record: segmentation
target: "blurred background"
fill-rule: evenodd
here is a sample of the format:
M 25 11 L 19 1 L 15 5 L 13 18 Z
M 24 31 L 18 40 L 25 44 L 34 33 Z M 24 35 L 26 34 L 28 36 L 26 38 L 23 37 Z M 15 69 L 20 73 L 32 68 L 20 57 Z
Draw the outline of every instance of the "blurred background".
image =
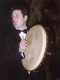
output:
M 28 28 L 30 28 L 35 24 L 42 24 L 44 27 L 45 29 L 46 27 L 49 28 L 48 33 L 50 38 L 51 35 L 51 40 L 55 41 L 54 42 L 53 49 L 51 47 L 50 50 L 51 50 L 53 54 L 49 55 L 48 54 L 48 59 L 45 60 L 44 67 L 45 67 L 44 69 L 46 77 L 46 80 L 60 80 L 60 0 L 0 0 L 0 34 L 1 38 L 7 33 L 8 29 L 11 24 L 10 17 L 10 10 L 13 5 L 26 5 L 27 9 L 28 9 L 29 17 L 27 25 L 28 25 Z

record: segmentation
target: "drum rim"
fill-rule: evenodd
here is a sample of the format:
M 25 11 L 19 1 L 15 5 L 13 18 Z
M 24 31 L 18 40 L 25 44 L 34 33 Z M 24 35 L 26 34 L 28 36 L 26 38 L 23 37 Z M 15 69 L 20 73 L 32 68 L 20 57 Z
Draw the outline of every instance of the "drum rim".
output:
M 45 53 L 47 46 L 46 48 L 47 42 L 47 34 L 43 26 L 41 25 L 40 25 L 36 25 L 32 27 L 37 27 L 35 26 L 39 27 L 40 26 L 40 27 L 42 31 L 42 34 L 44 30 L 44 32 L 43 37 L 44 35 L 44 40 L 43 44 L 44 48 L 43 47 L 40 55 L 42 55 L 40 57 L 42 56 L 43 57 L 38 59 L 38 62 L 34 65 L 35 66 L 30 69 L 28 69 L 24 66 L 23 61 L 22 59 L 22 63 L 25 69 L 29 71 L 33 71 L 33 70 L 37 69 L 38 66 L 41 65 L 41 64 L 43 61 L 46 53 Z M 43 52 L 43 56 L 42 54 Z M 37 64 L 37 65 L 36 66 L 36 64 Z

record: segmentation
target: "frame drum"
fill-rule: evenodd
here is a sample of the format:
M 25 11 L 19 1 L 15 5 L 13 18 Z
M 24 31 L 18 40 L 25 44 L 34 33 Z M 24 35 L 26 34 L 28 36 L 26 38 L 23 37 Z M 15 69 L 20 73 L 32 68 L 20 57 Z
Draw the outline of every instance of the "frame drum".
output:
M 22 59 L 22 63 L 25 69 L 29 71 L 35 70 L 42 62 L 45 55 L 46 48 L 47 42 L 47 37 L 45 29 L 44 30 L 43 26 L 39 25 L 34 25 L 36 26 L 32 26 L 32 27 L 28 32 L 26 37 L 27 43 L 27 49 L 24 51 L 25 57 L 26 58 Z

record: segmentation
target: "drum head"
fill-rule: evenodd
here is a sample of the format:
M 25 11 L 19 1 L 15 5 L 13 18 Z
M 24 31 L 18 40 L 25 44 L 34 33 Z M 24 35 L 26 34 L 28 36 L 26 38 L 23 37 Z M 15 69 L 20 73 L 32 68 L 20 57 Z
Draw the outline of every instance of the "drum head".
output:
M 46 46 L 47 38 L 46 33 L 44 29 L 41 25 L 36 25 L 32 27 L 27 34 L 26 38 L 27 42 L 27 48 L 24 53 L 25 53 L 25 57 L 26 58 L 22 59 L 22 63 L 25 69 L 29 71 L 35 70 L 41 63 L 43 59 L 45 54 Z

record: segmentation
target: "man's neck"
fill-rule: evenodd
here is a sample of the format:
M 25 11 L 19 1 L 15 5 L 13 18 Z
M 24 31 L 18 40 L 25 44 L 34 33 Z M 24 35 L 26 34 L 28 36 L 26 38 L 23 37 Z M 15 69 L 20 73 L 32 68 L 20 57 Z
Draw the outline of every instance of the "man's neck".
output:
M 27 26 L 21 26 L 19 29 L 15 28 L 18 30 L 22 30 L 27 29 Z

